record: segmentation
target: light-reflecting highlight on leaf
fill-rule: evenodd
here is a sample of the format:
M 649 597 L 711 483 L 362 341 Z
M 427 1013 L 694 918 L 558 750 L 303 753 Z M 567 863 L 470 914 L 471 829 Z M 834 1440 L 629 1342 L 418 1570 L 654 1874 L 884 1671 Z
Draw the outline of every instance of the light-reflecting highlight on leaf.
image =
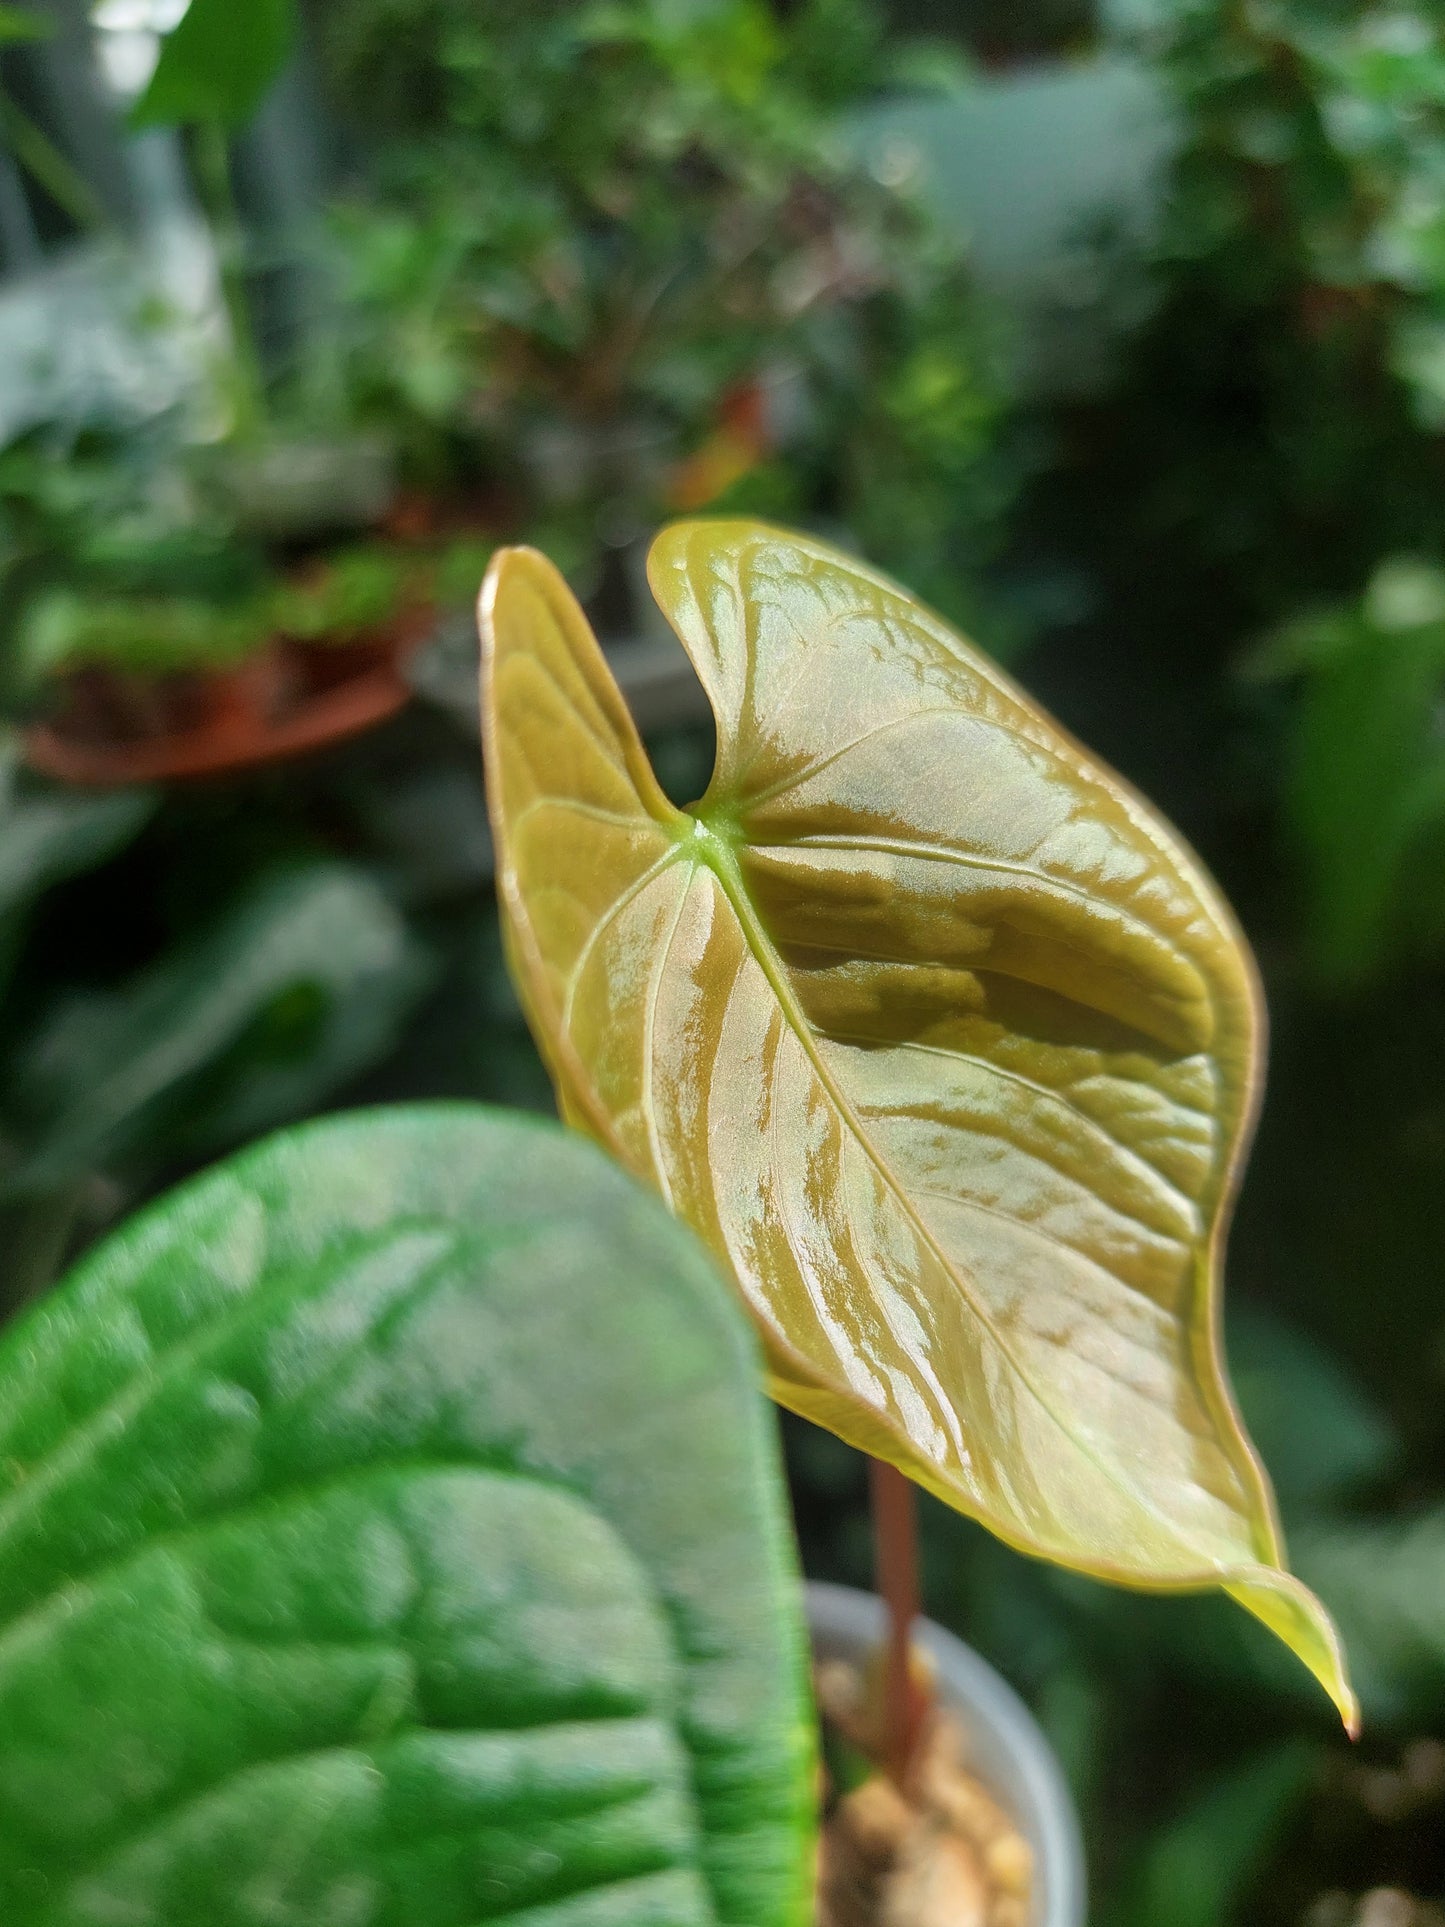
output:
M 712 784 L 689 813 L 664 798 L 595 638 L 557 570 L 535 551 L 503 552 L 483 596 L 485 751 L 513 966 L 567 1117 L 649 1181 L 724 1259 L 763 1330 L 776 1398 L 910 1475 L 1023 1550 L 1120 1582 L 1174 1590 L 1222 1585 L 1297 1650 L 1352 1723 L 1355 1710 L 1333 1626 L 1316 1600 L 1285 1571 L 1268 1485 L 1237 1420 L 1215 1333 L 1223 1235 L 1257 1100 L 1261 1009 L 1249 954 L 1218 891 L 1160 818 L 964 641 L 894 585 L 824 544 L 751 523 L 704 520 L 664 530 L 649 558 L 653 589 L 708 688 L 720 743 Z

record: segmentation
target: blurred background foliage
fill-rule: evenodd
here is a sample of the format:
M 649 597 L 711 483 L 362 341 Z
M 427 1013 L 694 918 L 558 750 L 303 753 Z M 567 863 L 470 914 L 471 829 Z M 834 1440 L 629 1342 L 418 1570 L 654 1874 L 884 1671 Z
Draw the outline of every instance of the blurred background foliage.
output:
M 200 234 L 201 297 L 152 281 L 125 295 L 111 389 L 12 358 L 0 402 L 0 1299 L 13 1308 L 136 1199 L 254 1133 L 337 1104 L 454 1093 L 543 1107 L 548 1092 L 501 965 L 478 769 L 468 603 L 494 543 L 527 538 L 558 556 L 611 643 L 667 785 L 683 801 L 705 785 L 711 742 L 638 585 L 647 533 L 673 513 L 736 508 L 810 525 L 855 546 L 951 614 L 1176 820 L 1223 881 L 1260 955 L 1274 1021 L 1270 1094 L 1230 1253 L 1229 1345 L 1242 1405 L 1276 1481 L 1295 1562 L 1340 1616 L 1366 1701 L 1366 1740 L 1351 1750 L 1301 1676 L 1226 1602 L 1126 1596 L 1026 1562 L 929 1504 L 927 1603 L 1029 1693 L 1066 1761 L 1085 1815 L 1101 1927 L 1438 1927 L 1445 1895 L 1445 503 L 1445 23 L 1432 0 L 893 0 L 266 0 L 266 30 L 237 64 L 232 0 L 195 0 L 151 75 L 157 39 L 182 10 L 145 0 L 0 8 L 0 320 L 93 258 L 116 285 L 139 218 L 56 102 L 89 34 L 103 43 L 114 148 L 183 182 L 165 258 Z M 381 656 L 401 663 L 415 698 L 368 733 L 280 762 L 261 736 L 228 776 L 75 785 L 36 769 L 44 731 L 99 730 L 107 750 L 148 752 L 306 674 L 343 680 Z M 861 1464 L 830 1438 L 786 1425 L 803 1549 L 811 1571 L 866 1584 L 870 1563 Z M 1083 125 L 1129 193 L 1095 206 Z

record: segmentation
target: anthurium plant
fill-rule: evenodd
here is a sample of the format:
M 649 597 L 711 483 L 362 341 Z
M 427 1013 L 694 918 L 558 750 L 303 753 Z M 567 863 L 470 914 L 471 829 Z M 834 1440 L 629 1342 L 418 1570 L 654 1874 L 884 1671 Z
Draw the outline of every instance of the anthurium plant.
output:
M 890 581 L 824 544 L 748 521 L 686 521 L 662 532 L 649 558 L 652 588 L 708 691 L 718 729 L 715 774 L 699 804 L 678 810 L 660 789 L 598 645 L 560 574 L 539 553 L 507 550 L 494 561 L 483 596 L 485 750 L 501 887 L 515 972 L 567 1117 L 653 1186 L 730 1272 L 763 1337 L 775 1396 L 981 1521 L 1014 1546 L 1112 1581 L 1165 1591 L 1223 1587 L 1301 1655 L 1353 1727 L 1356 1707 L 1328 1614 L 1285 1567 L 1269 1484 L 1235 1413 L 1218 1340 L 1224 1234 L 1259 1096 L 1262 1008 L 1249 952 L 1216 888 L 1166 824 L 962 638 Z
M 559 574 L 536 552 L 504 551 L 484 589 L 487 762 L 512 960 L 570 1121 L 601 1142 L 470 1104 L 399 1107 L 314 1122 L 237 1155 L 122 1225 L 0 1338 L 0 1918 L 7 1927 L 473 1927 L 482 1919 L 636 1927 L 805 1927 L 813 1904 L 815 1764 L 800 1605 L 764 1383 L 875 1456 L 896 1550 L 900 1470 L 1028 1552 L 1146 1589 L 1225 1588 L 1295 1648 L 1354 1722 L 1343 1657 L 1325 1611 L 1284 1568 L 1267 1482 L 1234 1414 L 1215 1337 L 1223 1231 L 1258 1092 L 1258 999 L 1245 946 L 1207 877 L 1159 819 L 952 631 L 873 571 L 814 541 L 746 522 L 691 522 L 663 532 L 652 578 L 712 697 L 719 733 L 714 782 L 691 811 L 660 790 L 599 650 Z

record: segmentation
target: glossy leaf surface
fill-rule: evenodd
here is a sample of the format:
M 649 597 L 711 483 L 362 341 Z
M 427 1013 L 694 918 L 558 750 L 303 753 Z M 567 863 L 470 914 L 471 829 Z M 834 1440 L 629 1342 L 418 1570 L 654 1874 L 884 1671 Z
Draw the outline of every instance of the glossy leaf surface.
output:
M 1257 1097 L 1260 1017 L 1252 967 L 1229 913 L 1196 862 L 1138 796 L 1096 764 L 988 662 L 902 591 L 827 546 L 744 522 L 676 524 L 653 547 L 650 579 L 710 695 L 719 731 L 715 777 L 693 812 L 676 811 L 660 791 L 595 640 L 556 570 L 527 550 L 498 558 L 483 597 L 488 778 L 514 964 L 567 1115 L 650 1181 L 728 1264 L 765 1334 L 777 1398 L 914 1477 L 1021 1548 L 1117 1581 L 1172 1589 L 1223 1585 L 1292 1644 L 1353 1717 L 1334 1630 L 1315 1600 L 1284 1571 L 1270 1496 L 1230 1401 L 1214 1336 L 1223 1232 Z
M 480 1927 L 799 1927 L 805 1911 L 811 1778 L 796 1581 L 780 1498 L 775 1441 L 747 1325 L 697 1242 L 596 1151 L 551 1127 L 470 1106 L 439 1106 L 336 1119 L 280 1137 L 174 1193 L 106 1243 L 0 1345 L 0 1920 L 15 1927 Z

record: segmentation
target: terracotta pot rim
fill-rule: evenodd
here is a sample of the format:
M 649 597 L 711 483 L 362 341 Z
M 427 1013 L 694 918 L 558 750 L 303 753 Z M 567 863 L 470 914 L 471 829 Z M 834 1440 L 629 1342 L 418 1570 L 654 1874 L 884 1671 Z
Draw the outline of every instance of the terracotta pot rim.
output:
M 405 612 L 385 631 L 348 641 L 305 643 L 279 634 L 244 662 L 198 674 L 215 688 L 251 677 L 268 661 L 278 664 L 290 653 L 331 657 L 339 663 L 351 652 L 368 659 L 333 687 L 305 695 L 289 713 L 279 717 L 218 715 L 191 726 L 159 734 L 104 741 L 75 734 L 57 722 L 37 722 L 23 731 L 23 756 L 33 770 L 74 786 L 107 787 L 219 777 L 297 757 L 360 734 L 393 716 L 411 700 L 412 690 L 401 672 L 403 663 L 430 634 L 437 616 L 428 607 Z

